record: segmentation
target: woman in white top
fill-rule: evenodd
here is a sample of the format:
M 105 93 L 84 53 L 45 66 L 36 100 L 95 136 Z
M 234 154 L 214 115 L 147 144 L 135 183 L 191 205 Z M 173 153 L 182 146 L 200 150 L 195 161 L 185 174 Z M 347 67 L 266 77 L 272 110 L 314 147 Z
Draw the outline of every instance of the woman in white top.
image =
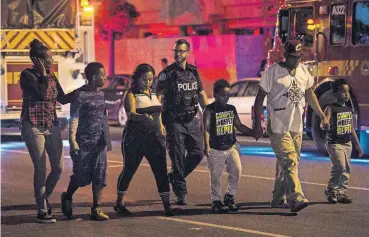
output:
M 114 208 L 117 213 L 123 215 L 131 214 L 124 205 L 124 195 L 144 156 L 148 161 L 155 177 L 159 193 L 163 202 L 165 215 L 171 216 L 175 213 L 170 204 L 170 188 L 167 173 L 165 138 L 164 134 L 165 130 L 161 120 L 162 107 L 156 96 L 150 89 L 155 73 L 154 68 L 148 64 L 140 64 L 136 69 L 132 77 L 132 84 L 131 89 L 127 91 L 124 100 L 124 106 L 129 118 L 127 125 L 123 133 L 122 150 L 124 161 L 124 167 L 118 179 L 117 189 L 118 193 L 116 204 Z

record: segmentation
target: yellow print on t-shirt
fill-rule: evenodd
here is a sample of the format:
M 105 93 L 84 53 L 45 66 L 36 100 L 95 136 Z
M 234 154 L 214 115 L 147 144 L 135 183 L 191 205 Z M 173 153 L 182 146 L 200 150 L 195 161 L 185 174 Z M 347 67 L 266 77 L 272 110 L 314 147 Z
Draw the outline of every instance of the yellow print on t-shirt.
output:
M 352 113 L 350 112 L 340 112 L 342 113 L 337 113 L 337 135 L 342 135 L 347 134 L 352 132 Z
M 233 123 L 234 119 L 234 112 L 232 111 L 226 111 L 224 112 L 216 113 L 216 126 L 217 136 L 225 135 L 228 134 L 232 134 L 233 132 L 234 127 Z

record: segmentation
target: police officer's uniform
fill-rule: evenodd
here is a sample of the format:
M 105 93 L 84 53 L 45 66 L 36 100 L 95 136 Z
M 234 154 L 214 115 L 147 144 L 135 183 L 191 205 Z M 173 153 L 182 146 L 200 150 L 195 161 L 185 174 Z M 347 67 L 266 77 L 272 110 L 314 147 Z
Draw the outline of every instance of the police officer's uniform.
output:
M 168 175 L 173 186 L 173 190 L 177 197 L 184 197 L 187 191 L 185 178 L 194 170 L 201 161 L 203 154 L 203 135 L 200 128 L 201 124 L 195 117 L 198 111 L 199 93 L 204 90 L 197 70 L 195 66 L 187 64 L 185 69 L 181 68 L 178 64 L 175 63 L 170 65 L 160 73 L 157 87 L 157 91 L 161 91 L 164 96 L 163 101 L 162 121 L 166 128 L 167 136 L 167 145 L 172 163 L 172 173 Z

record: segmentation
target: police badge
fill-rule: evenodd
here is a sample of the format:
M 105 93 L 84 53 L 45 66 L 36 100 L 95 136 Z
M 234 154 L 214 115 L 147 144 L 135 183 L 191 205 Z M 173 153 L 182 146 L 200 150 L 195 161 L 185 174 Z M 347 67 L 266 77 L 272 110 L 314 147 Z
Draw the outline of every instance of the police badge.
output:
M 160 73 L 159 76 L 158 80 L 161 81 L 162 81 L 166 80 L 166 76 L 165 73 Z

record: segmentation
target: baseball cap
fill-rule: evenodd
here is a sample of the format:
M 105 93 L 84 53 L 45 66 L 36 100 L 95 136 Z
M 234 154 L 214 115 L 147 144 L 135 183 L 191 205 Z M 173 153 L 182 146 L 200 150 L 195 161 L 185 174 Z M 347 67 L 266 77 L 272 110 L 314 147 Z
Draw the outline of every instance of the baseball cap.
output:
M 302 45 L 300 41 L 298 40 L 289 40 L 284 44 L 284 48 L 285 52 L 289 55 L 298 56 L 296 57 L 301 57 L 303 55 L 302 52 Z

